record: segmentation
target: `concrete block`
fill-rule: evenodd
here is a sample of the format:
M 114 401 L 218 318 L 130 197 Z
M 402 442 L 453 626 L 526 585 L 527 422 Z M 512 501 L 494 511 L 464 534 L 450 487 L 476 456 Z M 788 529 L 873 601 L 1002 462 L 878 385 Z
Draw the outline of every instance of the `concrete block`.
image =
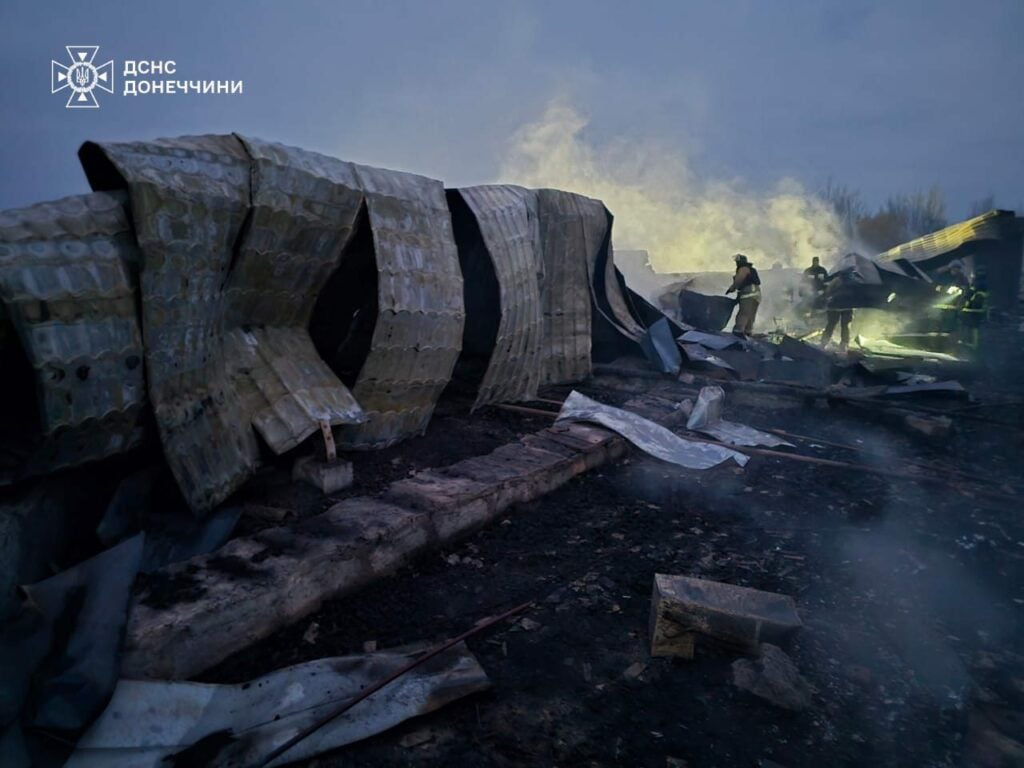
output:
M 651 656 L 678 656 L 691 659 L 697 636 L 711 638 L 721 643 L 747 651 L 756 649 L 762 641 L 781 642 L 802 626 L 792 597 L 734 585 L 683 576 L 655 574 L 650 620 Z
M 303 481 L 319 489 L 325 494 L 330 494 L 348 487 L 353 483 L 353 468 L 351 462 L 340 459 L 335 459 L 328 461 L 312 456 L 306 456 L 298 458 L 293 467 L 292 477 L 293 481 Z

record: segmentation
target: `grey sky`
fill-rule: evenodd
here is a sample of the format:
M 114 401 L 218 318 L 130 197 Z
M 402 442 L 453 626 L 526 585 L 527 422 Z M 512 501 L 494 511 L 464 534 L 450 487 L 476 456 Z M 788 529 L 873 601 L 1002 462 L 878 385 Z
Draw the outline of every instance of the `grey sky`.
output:
M 1 0 L 0 10 L 0 70 L 4 84 L 0 128 L 0 209 L 85 191 L 75 152 L 84 139 L 117 140 L 234 130 L 368 163 L 424 173 L 453 185 L 493 181 L 515 129 L 538 118 L 552 98 L 566 98 L 590 116 L 586 139 L 597 146 L 626 136 L 678 145 L 702 175 L 744 179 L 759 188 L 791 175 L 813 190 L 830 176 L 862 191 L 869 203 L 936 183 L 945 190 L 952 218 L 964 216 L 971 201 L 991 193 L 1004 208 L 1024 203 L 1023 0 L 842 2 L 723 1 L 693 2 L 355 2 L 148 2 Z M 65 110 L 65 96 L 49 94 L 50 59 L 65 59 L 64 44 L 99 44 L 99 61 L 115 59 L 119 93 L 101 96 L 100 110 Z M 180 79 L 244 79 L 244 96 L 124 96 L 119 92 L 124 59 L 175 59 Z

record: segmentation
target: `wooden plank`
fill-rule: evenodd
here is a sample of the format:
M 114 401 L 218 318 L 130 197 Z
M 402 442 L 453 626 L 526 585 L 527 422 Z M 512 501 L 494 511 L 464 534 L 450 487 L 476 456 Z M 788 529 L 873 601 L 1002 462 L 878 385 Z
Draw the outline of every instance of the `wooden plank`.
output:
M 446 468 L 423 471 L 391 484 L 381 500 L 364 497 L 345 500 L 318 516 L 234 540 L 213 553 L 171 566 L 152 575 L 132 602 L 121 675 L 132 678 L 182 679 L 192 677 L 257 641 L 317 610 L 323 600 L 344 596 L 382 578 L 412 558 L 479 529 L 518 502 L 532 500 L 564 484 L 574 476 L 624 454 L 626 442 L 610 432 L 580 424 L 566 424 L 543 430 L 532 440 L 507 444 L 485 457 L 467 460 Z
M 341 502 L 323 514 L 286 528 L 278 528 L 231 541 L 216 552 L 165 568 L 149 577 L 146 587 L 133 598 L 121 670 L 122 678 L 186 679 L 317 609 L 324 600 L 341 596 L 381 578 L 430 545 L 435 537 L 428 516 L 368 499 L 352 499 Z

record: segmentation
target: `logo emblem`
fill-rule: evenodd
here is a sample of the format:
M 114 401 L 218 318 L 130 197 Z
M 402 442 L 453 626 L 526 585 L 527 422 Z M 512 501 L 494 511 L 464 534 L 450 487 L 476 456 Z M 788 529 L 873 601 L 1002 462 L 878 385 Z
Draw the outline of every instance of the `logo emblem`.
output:
M 71 63 L 65 66 L 55 60 L 51 60 L 51 93 L 56 93 L 70 87 L 70 93 L 66 108 L 98 108 L 99 104 L 93 92 L 95 88 L 114 94 L 114 68 L 112 60 L 98 66 L 93 63 L 100 46 L 65 46 Z

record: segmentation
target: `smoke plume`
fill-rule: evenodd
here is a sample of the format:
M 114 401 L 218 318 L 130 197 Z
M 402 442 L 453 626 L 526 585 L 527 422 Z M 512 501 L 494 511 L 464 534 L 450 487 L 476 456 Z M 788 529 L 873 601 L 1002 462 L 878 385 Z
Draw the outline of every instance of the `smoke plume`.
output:
M 830 207 L 792 179 L 781 179 L 771 191 L 759 195 L 739 180 L 699 179 L 685 155 L 656 141 L 621 138 L 599 147 L 586 142 L 582 134 L 589 120 L 579 111 L 563 101 L 553 101 L 539 120 L 524 126 L 516 133 L 501 168 L 500 179 L 530 187 L 557 187 L 601 199 L 615 216 L 615 246 L 620 249 L 643 249 L 649 251 L 651 264 L 658 273 L 732 270 L 731 255 L 741 251 L 766 268 L 777 261 L 787 266 L 807 266 L 812 256 L 830 256 L 843 246 L 842 226 Z

